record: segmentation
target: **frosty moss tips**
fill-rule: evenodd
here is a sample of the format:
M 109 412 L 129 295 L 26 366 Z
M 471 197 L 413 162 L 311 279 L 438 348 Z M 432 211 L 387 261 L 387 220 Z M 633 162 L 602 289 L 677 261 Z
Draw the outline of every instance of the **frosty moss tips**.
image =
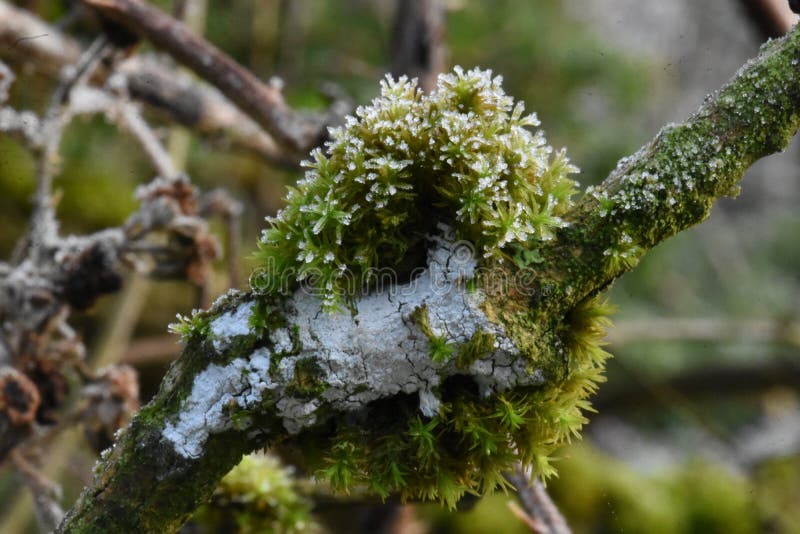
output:
M 527 129 L 540 125 L 535 115 L 523 115 L 524 105 L 503 93 L 500 77 L 478 69 L 466 72 L 457 66 L 453 73 L 439 76 L 437 89 L 428 95 L 422 94 L 415 80 L 386 78 L 381 84 L 381 95 L 369 105 L 358 108 L 355 117 L 348 117 L 345 126 L 331 130 L 331 139 L 324 150 L 314 150 L 304 179 L 287 196 L 287 207 L 272 218 L 259 243 L 262 266 L 250 280 L 256 291 L 290 293 L 300 281 L 317 290 L 328 309 L 351 303 L 369 286 L 369 276 L 375 269 L 392 268 L 401 277 L 425 262 L 426 238 L 436 232 L 437 224 L 446 224 L 455 230 L 457 238 L 472 242 L 483 258 L 512 257 L 515 248 L 535 240 L 548 239 L 569 207 L 576 184 L 566 176 L 577 171 L 563 153 L 548 146 L 542 132 Z

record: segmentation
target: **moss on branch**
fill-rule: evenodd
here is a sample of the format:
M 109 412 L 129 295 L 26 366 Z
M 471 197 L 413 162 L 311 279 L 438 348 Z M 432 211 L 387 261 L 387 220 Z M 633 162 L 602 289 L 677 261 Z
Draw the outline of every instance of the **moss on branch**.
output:
M 388 241 L 343 234 L 358 209 L 341 212 L 326 195 L 345 179 L 357 184 L 358 174 L 334 173 L 331 164 L 349 170 L 350 157 L 342 140 L 364 124 L 355 120 L 334 144 L 343 154 L 316 154 L 312 169 L 325 179 L 308 181 L 292 196 L 289 214 L 279 218 L 264 239 L 264 259 L 273 258 L 275 271 L 261 271 L 255 278 L 257 294 L 235 296 L 188 321 L 182 329 L 188 344 L 153 402 L 143 409 L 100 466 L 97 477 L 65 520 L 61 532 L 174 531 L 244 452 L 269 444 L 302 447 L 305 461 L 341 490 L 362 483 L 381 496 L 397 492 L 408 498 L 437 499 L 452 507 L 465 492 L 482 493 L 503 484 L 499 471 L 520 459 L 541 475 L 551 474 L 550 453 L 580 430 L 589 396 L 601 379 L 605 354 L 599 344 L 609 309 L 595 296 L 660 241 L 706 218 L 715 199 L 735 193 L 742 174 L 755 159 L 784 148 L 800 122 L 800 29 L 764 47 L 763 52 L 684 124 L 669 126 L 634 156 L 624 159 L 608 179 L 571 205 L 563 168 L 546 160 L 533 172 L 525 166 L 517 197 L 482 203 L 485 219 L 470 220 L 467 204 L 482 178 L 463 168 L 465 189 L 452 200 L 447 190 L 434 197 L 447 205 L 440 222 L 454 224 L 456 237 L 473 241 L 485 271 L 461 277 L 450 267 L 455 249 L 441 257 L 429 252 L 428 283 L 447 281 L 450 297 L 430 291 L 408 295 L 364 295 L 350 303 L 351 313 L 320 314 L 321 302 L 307 295 L 264 289 L 291 268 L 319 262 L 323 276 L 314 280 L 329 308 L 347 300 L 338 264 L 363 271 L 378 266 L 378 253 L 387 253 L 393 267 L 419 266 L 420 260 L 408 251 L 429 239 L 432 205 L 415 206 L 408 186 L 448 188 L 443 176 L 403 174 L 416 164 L 392 157 L 374 168 L 386 206 L 363 212 L 362 226 L 388 230 Z M 226 379 L 236 395 L 204 398 L 205 380 L 218 375 Z M 510 207 L 524 220 L 514 228 L 532 229 L 507 237 L 492 224 L 505 224 Z M 536 184 L 553 184 L 564 202 L 547 208 Z M 411 222 L 382 209 L 394 203 L 415 213 Z M 456 89 L 454 103 L 472 106 L 475 94 Z M 391 86 L 388 91 L 409 92 L 413 105 L 421 105 L 414 88 Z M 499 290 L 491 285 L 501 277 L 514 283 Z M 414 243 L 401 243 L 401 236 L 410 229 Z M 386 140 L 370 139 L 371 149 Z M 337 257 L 338 240 L 347 246 Z M 518 134 L 538 147 L 538 140 Z M 361 119 L 381 121 L 367 113 Z M 463 75 L 450 81 L 465 84 Z
M 759 56 L 746 63 L 722 89 L 708 96 L 700 108 L 685 122 L 665 126 L 653 140 L 633 155 L 622 159 L 610 176 L 597 187 L 591 188 L 564 218 L 569 224 L 556 232 L 556 238 L 543 246 L 540 252 L 544 269 L 531 290 L 542 313 L 562 313 L 589 295 L 596 294 L 624 272 L 633 268 L 642 254 L 662 241 L 706 219 L 718 198 L 738 195 L 740 181 L 748 167 L 758 159 L 783 150 L 800 126 L 800 31 L 795 27 L 786 37 L 763 44 Z

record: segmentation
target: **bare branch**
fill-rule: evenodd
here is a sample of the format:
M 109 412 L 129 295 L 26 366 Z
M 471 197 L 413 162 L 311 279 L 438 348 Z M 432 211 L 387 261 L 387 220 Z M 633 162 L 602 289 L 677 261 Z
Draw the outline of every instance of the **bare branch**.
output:
M 270 84 L 265 84 L 205 39 L 196 35 L 178 21 L 140 0 L 81 0 L 84 4 L 98 11 L 101 15 L 122 25 L 132 32 L 143 36 L 217 88 L 246 113 L 252 117 L 281 144 L 296 152 L 304 152 L 317 145 L 327 136 L 326 117 L 299 114 L 287 106 L 278 88 Z
M 199 83 L 187 76 L 147 56 L 134 56 L 118 65 L 117 74 L 125 77 L 124 82 L 132 99 L 142 102 L 150 108 L 168 116 L 172 120 L 210 139 L 226 139 L 235 148 L 254 153 L 275 165 L 295 167 L 300 159 L 282 148 L 255 122 L 233 105 L 215 89 Z M 81 51 L 78 43 L 30 13 L 0 0 L 0 55 L 5 55 L 16 62 L 54 77 L 58 76 L 62 68 L 77 61 Z M 31 132 L 38 132 L 38 125 L 31 124 L 34 118 L 30 113 L 19 117 L 7 109 L 0 112 L 0 129 L 6 124 L 14 124 L 14 129 L 7 125 L 4 130 L 31 144 L 42 143 L 37 139 L 30 139 Z M 25 53 L 18 53 L 17 42 L 25 44 Z M 25 40 L 26 35 L 46 35 L 40 38 Z
M 25 61 L 55 77 L 59 76 L 62 66 L 75 63 L 81 52 L 81 47 L 76 41 L 65 36 L 53 27 L 22 9 L 18 8 L 3 0 L 0 4 L 0 53 L 18 61 Z
M 506 474 L 506 478 L 513 485 L 517 492 L 517 497 L 522 507 L 524 513 L 522 518 L 533 531 L 539 534 L 571 534 L 571 530 L 568 526 L 563 516 L 548 494 L 542 482 L 537 478 L 533 478 L 528 471 L 518 466 L 514 472 Z
M 235 147 L 258 155 L 270 162 L 282 166 L 297 166 L 297 159 L 277 144 L 274 139 L 247 115 L 234 106 L 215 89 L 198 83 L 177 70 L 169 70 L 149 56 L 135 56 L 120 64 L 117 74 L 126 76 L 126 83 L 130 96 L 182 125 L 192 129 L 202 136 L 226 139 Z

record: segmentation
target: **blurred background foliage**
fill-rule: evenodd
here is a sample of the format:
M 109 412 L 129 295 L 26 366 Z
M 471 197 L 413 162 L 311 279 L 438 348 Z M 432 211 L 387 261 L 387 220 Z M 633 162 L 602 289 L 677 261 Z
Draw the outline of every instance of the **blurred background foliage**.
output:
M 575 532 L 800 532 L 800 422 L 797 379 L 800 302 L 800 187 L 796 143 L 785 153 L 755 166 L 744 180 L 742 198 L 717 205 L 709 221 L 656 248 L 612 288 L 611 298 L 619 307 L 610 347 L 615 356 L 583 442 L 563 450 L 559 476 L 547 485 Z M 635 151 L 666 122 L 680 119 L 757 51 L 762 36 L 738 1 L 568 0 L 448 0 L 446 44 L 451 65 L 488 67 L 504 77 L 506 90 L 539 114 L 551 145 L 566 146 L 585 186 L 602 180 L 621 157 Z M 360 104 L 377 95 L 377 81 L 387 69 L 394 2 L 387 0 L 208 0 L 205 35 L 260 77 L 281 76 L 288 100 L 298 108 L 323 108 L 320 84 L 333 82 Z M 74 122 L 62 143 L 63 171 L 55 183 L 60 195 L 58 211 L 64 233 L 85 233 L 121 223 L 134 208 L 133 190 L 153 177 L 147 160 L 129 139 L 99 118 Z M 138 366 L 144 400 L 153 392 L 175 348 L 157 358 L 135 359 L 136 342 L 164 335 L 166 324 L 195 304 L 185 284 L 135 281 L 134 287 L 104 301 L 78 319 L 94 360 L 110 349 Z M 263 218 L 280 207 L 284 188 L 301 174 L 271 167 L 254 156 L 229 151 L 224 144 L 191 139 L 185 166 L 195 183 L 206 190 L 220 186 L 245 203 L 242 273 L 246 275 Z M 27 223 L 34 186 L 33 160 L 17 144 L 0 136 L 0 254 L 7 258 Z M 428 506 L 418 509 L 419 522 L 431 532 L 526 532 L 506 506 L 511 497 L 502 494 L 484 499 L 473 510 L 451 514 Z M 22 71 L 12 93 L 12 105 L 42 111 L 53 83 Z M 0 475 L 0 531 L 30 511 L 29 504 L 12 498 L 17 491 L 12 477 Z M 92 458 L 73 449 L 60 468 L 67 473 L 66 502 L 85 481 Z M 14 2 L 54 22 L 68 11 L 68 2 L 30 0 Z M 88 43 L 95 29 L 78 25 L 68 29 Z M 251 531 L 294 531 L 273 521 Z M 767 380 L 747 380 L 766 369 L 779 369 Z M 221 264 L 213 292 L 225 291 Z M 120 338 L 118 313 L 126 313 L 127 328 Z M 153 2 L 169 12 L 172 2 L 161 0 Z M 687 322 L 701 325 L 693 330 L 679 327 Z

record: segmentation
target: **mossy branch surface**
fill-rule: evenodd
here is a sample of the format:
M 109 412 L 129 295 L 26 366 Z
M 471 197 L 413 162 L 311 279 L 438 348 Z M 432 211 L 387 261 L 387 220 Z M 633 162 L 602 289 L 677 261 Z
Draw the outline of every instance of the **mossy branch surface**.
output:
M 368 295 L 349 303 L 351 310 L 326 314 L 324 300 L 305 294 L 252 293 L 231 295 L 178 327 L 188 344 L 163 382 L 159 394 L 139 414 L 98 466 L 96 477 L 60 527 L 60 532 L 175 531 L 245 452 L 266 446 L 293 451 L 339 490 L 362 484 L 381 496 L 395 492 L 412 499 L 437 499 L 452 507 L 463 493 L 481 493 L 503 484 L 499 469 L 520 459 L 544 476 L 552 472 L 547 455 L 581 428 L 589 394 L 601 379 L 605 353 L 598 347 L 608 311 L 595 297 L 655 244 L 704 219 L 717 198 L 735 193 L 742 174 L 754 160 L 784 148 L 800 123 L 800 33 L 796 28 L 787 37 L 770 43 L 685 124 L 669 126 L 634 156 L 624 159 L 608 179 L 561 213 L 547 236 L 536 232 L 487 258 L 500 269 L 483 274 L 454 270 L 447 238 L 428 251 L 427 286 L 416 279 L 412 293 Z M 535 266 L 533 278 L 521 277 L 511 291 L 490 291 L 494 274 L 518 274 L 528 263 Z M 471 227 L 463 226 L 456 237 L 469 239 Z M 443 280 L 450 291 L 434 291 Z
M 800 125 L 800 32 L 796 26 L 786 37 L 764 43 L 758 56 L 746 63 L 724 87 L 707 97 L 702 106 L 684 123 L 666 125 L 653 140 L 633 155 L 620 160 L 615 170 L 597 188 L 590 188 L 564 218 L 570 223 L 556 232 L 556 238 L 539 249 L 542 269 L 532 289 L 542 313 L 558 314 L 609 285 L 614 279 L 634 267 L 644 253 L 662 241 L 706 219 L 717 199 L 738 194 L 740 181 L 748 167 L 758 159 L 784 150 Z

